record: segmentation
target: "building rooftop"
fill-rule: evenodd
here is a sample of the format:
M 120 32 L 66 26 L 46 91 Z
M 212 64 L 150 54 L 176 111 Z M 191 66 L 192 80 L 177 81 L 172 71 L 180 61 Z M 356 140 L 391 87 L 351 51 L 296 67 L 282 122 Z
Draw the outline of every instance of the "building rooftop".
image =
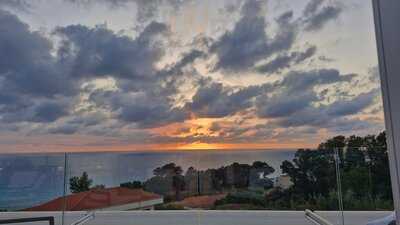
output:
M 120 205 L 123 205 L 148 201 L 162 199 L 163 197 L 157 194 L 147 192 L 141 189 L 131 189 L 120 187 L 113 187 L 115 188 L 98 189 L 94 189 L 87 191 L 68 195 L 65 197 L 60 197 L 40 205 L 25 209 L 24 211 L 59 211 L 64 209 L 68 211 L 77 211 L 97 209 L 107 208 Z

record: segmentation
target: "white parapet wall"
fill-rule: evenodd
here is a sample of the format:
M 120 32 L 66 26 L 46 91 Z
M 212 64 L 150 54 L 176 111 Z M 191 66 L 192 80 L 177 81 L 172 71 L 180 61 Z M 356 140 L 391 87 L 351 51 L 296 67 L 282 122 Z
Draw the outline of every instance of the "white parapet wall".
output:
M 304 217 L 304 211 L 270 211 L 266 210 L 258 211 L 219 211 L 197 210 L 163 211 L 157 211 L 151 210 L 149 211 L 95 211 L 95 220 L 91 220 L 88 224 L 93 225 L 245 225 L 249 224 L 254 225 L 313 225 Z M 393 212 L 373 211 L 345 212 L 346 220 L 346 225 L 365 225 L 369 222 L 389 215 Z M 40 216 L 49 216 L 53 215 L 56 217 L 55 224 L 61 225 L 61 212 L 8 212 L 6 213 L 0 213 L 0 219 Z M 316 213 L 334 224 L 339 224 L 337 223 L 340 213 L 336 211 L 316 211 Z M 65 225 L 70 225 L 88 212 L 65 212 Z M 43 223 L 31 223 L 28 225 L 43 225 Z
M 162 204 L 163 202 L 163 198 L 159 198 L 159 199 L 150 200 L 146 201 L 136 202 L 122 205 L 118 205 L 100 209 L 97 210 L 101 211 L 123 211 L 137 209 L 150 209 L 154 207 L 155 205 Z

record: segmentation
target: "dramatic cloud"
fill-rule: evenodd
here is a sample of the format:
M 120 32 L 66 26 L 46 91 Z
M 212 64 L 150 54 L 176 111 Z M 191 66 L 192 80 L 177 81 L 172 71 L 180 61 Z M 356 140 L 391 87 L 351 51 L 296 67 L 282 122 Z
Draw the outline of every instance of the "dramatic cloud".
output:
M 277 19 L 277 23 L 280 29 L 273 39 L 267 35 L 265 30 L 267 25 L 261 10 L 262 1 L 246 1 L 242 8 L 241 14 L 241 18 L 235 25 L 232 31 L 227 32 L 210 47 L 210 52 L 217 54 L 218 60 L 215 66 L 214 70 L 223 69 L 234 73 L 243 71 L 252 68 L 257 61 L 265 59 L 277 52 L 290 48 L 294 41 L 295 35 L 291 21 L 293 15 L 292 12 L 285 13 Z
M 265 73 L 269 74 L 278 72 L 283 69 L 286 68 L 290 68 L 290 67 L 300 63 L 311 57 L 315 54 L 316 50 L 316 47 L 310 47 L 304 52 L 293 52 L 288 55 L 280 55 L 269 62 L 263 65 L 257 67 L 257 71 L 261 73 Z
M 115 110 L 120 111 L 118 115 L 123 121 L 130 122 L 135 122 L 141 127 L 152 127 L 164 125 L 175 122 L 182 122 L 187 119 L 189 115 L 179 108 L 175 108 L 166 102 L 162 101 L 164 99 L 152 99 L 147 96 L 138 94 L 140 95 L 130 97 L 124 96 L 120 96 L 114 97 L 113 102 L 113 106 Z
M 316 70 L 303 72 L 293 71 L 289 73 L 281 82 L 281 86 L 286 87 L 292 93 L 294 93 L 302 91 L 307 90 L 314 87 L 315 85 L 330 84 L 338 82 L 349 82 L 357 75 L 353 74 L 341 75 L 338 70 L 334 69 L 322 69 L 320 70 Z
M 307 0 L 305 8 L 280 8 L 270 1 L 258 0 L 236 0 L 234 4 L 228 0 L 207 9 L 209 14 L 203 18 L 196 18 L 196 8 L 206 3 L 189 0 L 59 0 L 55 5 L 66 5 L 64 14 L 77 9 L 70 4 L 101 6 L 79 8 L 89 15 L 81 22 L 68 18 L 52 21 L 50 27 L 40 22 L 51 17 L 41 1 L 34 2 L 40 7 L 33 7 L 33 2 L 20 0 L 0 1 L 0 134 L 8 132 L 30 137 L 53 134 L 57 137 L 80 139 L 76 146 L 88 145 L 170 144 L 174 146 L 184 143 L 271 143 L 275 141 L 317 142 L 321 135 L 377 128 L 381 122 L 377 69 L 363 72 L 361 65 L 370 68 L 375 67 L 362 57 L 354 59 L 356 63 L 342 66 L 336 50 L 344 49 L 342 43 L 335 42 L 341 34 L 333 32 L 329 36 L 319 31 L 329 23 L 339 17 L 344 8 L 335 1 L 319 0 Z M 137 19 L 126 24 L 119 24 L 125 17 L 124 7 Z M 301 40 L 303 36 L 317 34 L 319 39 Z M 110 9 L 110 15 L 104 15 L 104 9 Z M 323 43 L 335 43 L 333 47 Z M 326 65 L 334 67 L 327 70 Z
M 155 73 L 154 64 L 160 59 L 163 54 L 162 46 L 155 40 L 155 36 L 167 31 L 167 27 L 163 24 L 154 22 L 147 26 L 141 34 L 134 40 L 128 37 L 118 35 L 104 27 L 89 28 L 81 25 L 74 25 L 66 27 L 61 27 L 56 30 L 56 34 L 64 36 L 65 38 L 63 49 L 63 54 L 64 60 L 69 61 L 73 76 L 80 77 L 95 77 L 114 76 L 129 79 L 139 79 L 144 77 L 153 75 Z
M 201 117 L 205 117 L 218 118 L 223 117 L 234 114 L 242 110 L 244 110 L 252 106 L 252 99 L 257 96 L 264 92 L 269 86 L 252 86 L 235 91 L 223 87 L 222 83 L 212 83 L 198 89 L 196 93 L 193 97 L 191 102 L 186 105 L 187 108 L 194 112 L 197 116 Z
M 59 104 L 58 101 L 63 101 L 60 96 L 68 96 L 72 95 L 75 88 L 74 82 L 66 77 L 64 65 L 51 55 L 52 45 L 50 41 L 42 36 L 38 33 L 30 31 L 28 25 L 24 24 L 15 16 L 5 11 L 0 10 L 0 29 L 5 31 L 0 36 L 0 113 L 4 114 L 0 118 L 0 119 L 6 122 L 24 121 L 41 122 L 50 122 L 66 114 L 66 109 L 61 108 L 66 104 Z
M 183 56 L 181 60 L 169 68 L 160 71 L 154 66 L 164 54 L 162 45 L 157 39 L 159 35 L 164 35 L 168 28 L 162 23 L 150 23 L 136 39 L 118 35 L 104 27 L 89 28 L 81 25 L 75 25 L 57 28 L 55 34 L 64 38 L 58 51 L 58 59 L 51 54 L 53 50 L 51 42 L 39 34 L 29 31 L 29 27 L 21 22 L 16 16 L 4 11 L 0 11 L 0 28 L 9 31 L 0 37 L 1 60 L 0 67 L 1 86 L 0 101 L 3 121 L 11 122 L 16 121 L 43 122 L 52 122 L 65 115 L 68 111 L 65 104 L 55 104 L 65 96 L 79 96 L 79 86 L 84 82 L 99 78 L 112 77 L 124 87 L 129 87 L 126 93 L 115 95 L 111 98 L 105 99 L 102 106 L 109 104 L 120 120 L 138 123 L 138 126 L 152 126 L 174 121 L 181 121 L 188 116 L 182 112 L 176 112 L 167 96 L 159 95 L 163 88 L 161 84 L 167 75 L 173 75 L 202 55 L 200 51 L 193 51 Z M 126 96 L 137 96 L 131 99 Z M 68 130 L 72 132 L 71 125 Z M 44 101 L 39 98 L 49 99 Z
M 300 97 L 296 97 L 297 101 L 284 102 L 276 105 L 270 105 L 271 109 L 265 111 L 263 116 L 267 116 L 269 118 L 277 117 L 276 124 L 280 127 L 288 127 L 311 126 L 322 128 L 326 128 L 334 132 L 341 129 L 345 130 L 345 127 L 356 127 L 355 124 L 359 125 L 362 124 L 366 127 L 373 124 L 366 121 L 363 121 L 357 118 L 347 117 L 361 112 L 369 106 L 373 104 L 375 98 L 378 96 L 376 90 L 372 91 L 348 100 L 340 100 L 328 105 L 315 106 L 311 103 L 316 100 L 315 96 Z M 291 107 L 291 104 L 294 104 L 298 107 Z
M 1 91 L 8 94 L 17 92 L 33 96 L 51 96 L 62 93 L 65 93 L 71 90 L 71 86 L 64 75 L 62 65 L 59 65 L 55 58 L 51 55 L 52 45 L 50 41 L 36 32 L 31 32 L 28 26 L 20 21 L 17 17 L 5 11 L 0 11 L 0 28 L 5 31 L 0 37 L 0 63 Z
M 372 104 L 375 97 L 379 96 L 379 90 L 375 89 L 367 93 L 363 93 L 354 98 L 350 100 L 347 100 L 337 101 L 332 104 L 328 105 L 330 106 L 326 108 L 326 113 L 331 116 L 343 116 L 356 114 Z
M 337 18 L 343 10 L 341 6 L 337 4 L 333 4 L 329 5 L 323 3 L 328 1 L 324 0 L 311 0 L 307 5 L 304 11 L 304 18 L 303 22 L 307 31 L 316 31 L 321 29 L 328 22 L 332 20 Z
M 9 112 L 4 112 L 1 119 L 5 122 L 18 122 L 23 121 L 44 123 L 53 122 L 59 118 L 68 114 L 68 102 L 62 102 L 46 100 L 47 101 L 40 101 L 33 103 L 34 105 L 27 106 L 23 108 L 22 107 L 15 111 Z
M 97 108 L 104 108 L 111 111 L 120 120 L 125 122 L 132 123 L 141 128 L 155 127 L 165 125 L 169 123 L 182 122 L 190 116 L 182 109 L 174 107 L 167 97 L 161 96 L 150 96 L 144 92 L 136 92 L 128 93 L 130 92 L 110 91 L 106 92 L 102 91 L 94 92 L 90 95 L 90 101 L 95 104 Z
M 280 117 L 284 117 L 291 116 L 298 111 L 300 111 L 305 108 L 309 106 L 311 102 L 318 100 L 316 94 L 310 91 L 305 91 L 302 93 L 297 94 L 299 95 L 292 96 L 290 93 L 284 92 L 269 98 L 265 96 L 259 98 L 257 104 L 258 102 L 258 116 L 268 118 Z
M 351 80 L 354 75 L 340 75 L 337 70 L 314 70 L 316 71 L 302 72 L 291 72 L 285 76 L 283 80 L 276 83 L 275 88 L 276 90 L 273 95 L 269 97 L 265 96 L 260 96 L 257 100 L 258 109 L 257 110 L 259 116 L 269 118 L 294 116 L 293 114 L 310 106 L 312 102 L 321 100 L 313 89 L 315 86 L 326 84 L 333 84 L 341 82 L 347 82 Z
M 335 70 L 318 70 L 320 71 L 302 72 L 293 72 L 287 75 L 282 81 L 277 83 L 275 87 L 277 91 L 270 97 L 265 96 L 257 98 L 257 112 L 260 117 L 274 119 L 274 123 L 279 127 L 290 127 L 311 126 L 321 128 L 327 128 L 333 131 L 346 129 L 342 126 L 349 127 L 353 125 L 359 127 L 366 127 L 369 123 L 356 118 L 347 118 L 361 112 L 373 104 L 380 92 L 375 89 L 355 96 L 351 98 L 342 98 L 330 103 L 323 103 L 326 99 L 314 90 L 316 86 L 330 84 L 339 84 L 343 82 L 350 82 L 355 75 L 341 75 Z

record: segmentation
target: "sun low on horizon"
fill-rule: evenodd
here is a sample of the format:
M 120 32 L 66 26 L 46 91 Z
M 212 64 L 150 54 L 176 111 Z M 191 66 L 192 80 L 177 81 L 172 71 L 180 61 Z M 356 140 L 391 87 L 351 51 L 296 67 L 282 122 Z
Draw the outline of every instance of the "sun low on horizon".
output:
M 335 135 L 362 135 L 378 133 L 384 129 L 383 117 L 371 3 L 361 0 L 303 0 L 294 2 L 290 0 L 223 0 L 219 1 L 173 0 L 142 1 L 138 0 L 58 0 L 52 1 L 30 0 L 0 1 L 0 153 L 15 152 L 143 151 L 180 151 L 290 149 L 317 147 L 320 142 Z

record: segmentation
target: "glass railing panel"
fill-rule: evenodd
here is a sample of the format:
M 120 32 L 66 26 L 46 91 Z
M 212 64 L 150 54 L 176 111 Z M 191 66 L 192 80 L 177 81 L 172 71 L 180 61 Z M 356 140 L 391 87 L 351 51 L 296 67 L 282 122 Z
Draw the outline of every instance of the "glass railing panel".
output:
M 200 169 L 199 178 L 201 187 L 200 190 L 202 195 L 211 195 L 217 200 L 210 209 L 223 210 L 244 209 L 267 209 L 268 207 L 266 200 L 267 193 L 273 189 L 274 179 L 281 176 L 287 177 L 281 173 L 280 164 L 286 159 L 290 160 L 293 157 L 294 151 L 282 152 L 278 151 L 264 150 L 251 151 L 247 150 L 234 150 L 230 151 L 213 151 L 200 153 Z
M 162 168 L 167 166 L 171 167 L 172 163 L 175 167 L 175 172 L 170 172 L 169 171 L 170 175 L 163 176 L 171 180 L 171 188 L 173 193 L 168 195 L 164 200 L 164 204 L 160 205 L 154 209 L 159 210 L 172 210 L 176 211 L 187 210 L 192 210 L 197 209 L 202 207 L 200 196 L 200 183 L 199 176 L 200 172 L 199 167 L 199 151 L 195 150 L 182 150 L 178 151 L 173 151 L 164 153 L 159 157 L 164 157 L 169 160 L 170 164 L 165 164 Z M 159 177 L 156 173 L 149 180 L 155 179 Z M 191 218 L 196 220 L 196 217 Z
M 197 173 L 193 179 L 186 180 L 186 172 L 192 170 L 197 164 L 197 153 L 190 154 L 185 152 L 176 151 L 168 152 L 149 152 L 122 152 L 90 153 L 73 153 L 67 155 L 67 181 L 65 203 L 65 219 L 66 223 L 77 221 L 89 213 L 94 212 L 95 217 L 86 223 L 89 224 L 107 221 L 111 223 L 125 223 L 135 217 L 135 223 L 139 224 L 144 221 L 151 220 L 164 223 L 183 224 L 189 224 L 197 218 L 187 215 L 178 219 L 176 213 L 168 214 L 164 211 L 187 209 L 181 201 L 190 196 L 197 193 L 197 184 L 192 184 L 192 180 L 197 181 Z M 160 212 L 156 217 L 154 213 L 149 214 L 149 210 L 156 210 Z M 131 211 L 127 214 L 119 213 L 121 211 Z M 189 185 L 195 186 L 189 189 Z
M 366 224 L 369 222 L 386 217 L 389 217 L 386 220 L 390 222 L 390 216 L 393 215 L 393 203 L 390 176 L 388 157 L 386 144 L 382 140 L 382 134 L 377 136 L 369 136 L 362 145 L 355 147 L 349 147 L 344 150 L 343 163 L 341 167 L 343 196 L 344 216 L 345 224 L 350 224 L 356 222 L 359 224 Z
M 312 223 L 316 221 L 313 221 L 307 216 L 308 221 L 303 221 L 299 215 L 305 216 L 304 212 L 307 210 L 323 218 L 333 224 L 342 224 L 341 198 L 340 186 L 337 181 L 340 180 L 340 174 L 336 172 L 340 163 L 339 154 L 331 148 L 320 147 L 317 149 L 299 149 L 293 152 L 293 157 L 282 162 L 278 170 L 281 174 L 274 179 L 274 187 L 267 193 L 266 198 L 267 206 L 269 210 L 280 210 L 282 214 L 285 212 L 288 217 L 296 219 L 305 223 Z
M 338 196 L 336 190 L 336 179 L 334 158 L 332 153 L 313 150 L 288 150 L 259 150 L 251 151 L 247 150 L 225 151 L 207 151 L 199 153 L 199 168 L 200 197 L 214 198 L 213 206 L 206 208 L 216 211 L 201 211 L 200 224 L 226 224 L 245 223 L 250 220 L 255 223 L 270 224 L 296 222 L 308 223 L 304 217 L 304 209 L 331 211 L 327 215 L 336 222 L 341 218 L 338 209 Z M 319 189 L 325 186 L 326 190 Z M 307 173 L 309 177 L 304 176 Z
M 45 203 L 55 199 L 61 200 L 64 192 L 65 155 L 57 153 L 48 153 L 44 154 L 0 154 L 0 220 L 25 218 L 27 220 L 39 217 L 51 217 L 56 224 L 62 224 L 62 205 L 49 205 Z M 42 223 L 48 223 L 45 219 Z

